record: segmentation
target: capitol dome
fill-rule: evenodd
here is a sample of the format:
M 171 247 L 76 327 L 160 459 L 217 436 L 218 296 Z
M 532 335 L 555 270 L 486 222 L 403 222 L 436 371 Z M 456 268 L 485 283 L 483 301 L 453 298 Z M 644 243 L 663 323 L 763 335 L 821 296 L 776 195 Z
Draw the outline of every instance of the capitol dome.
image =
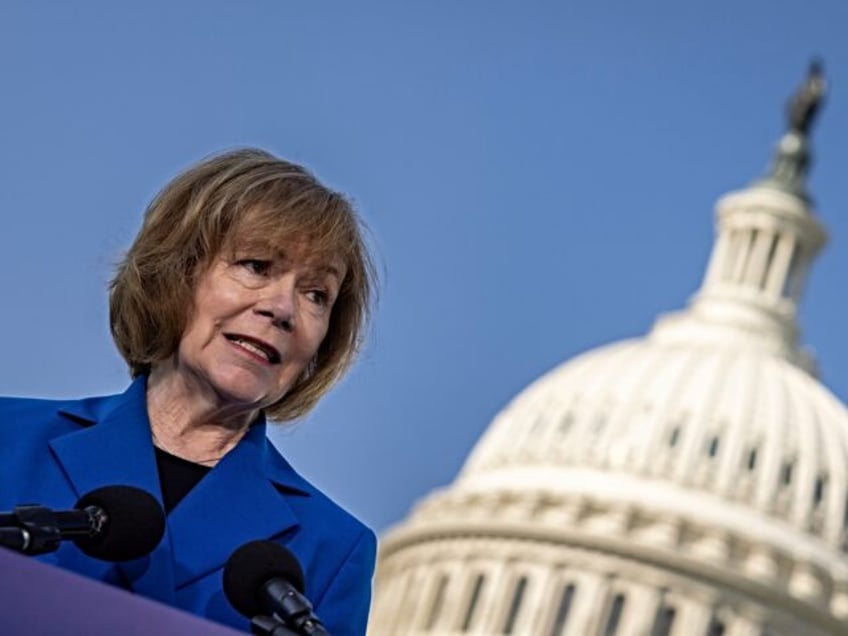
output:
M 806 273 L 826 238 L 803 184 L 809 161 L 807 134 L 822 78 L 814 72 L 792 105 L 808 97 L 806 119 L 792 119 L 768 178 L 722 198 L 717 205 L 717 239 L 702 287 L 684 311 L 660 317 L 647 337 L 604 346 L 562 364 L 530 385 L 494 418 L 454 483 L 422 500 L 407 519 L 382 538 L 370 634 L 527 634 L 547 636 L 820 636 L 848 634 L 848 411 L 816 378 L 813 357 L 800 347 L 796 313 Z

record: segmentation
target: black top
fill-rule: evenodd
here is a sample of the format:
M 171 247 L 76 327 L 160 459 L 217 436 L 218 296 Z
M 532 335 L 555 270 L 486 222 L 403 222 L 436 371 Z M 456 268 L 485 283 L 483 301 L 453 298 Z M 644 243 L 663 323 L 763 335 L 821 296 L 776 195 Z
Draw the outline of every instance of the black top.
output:
M 203 466 L 173 455 L 154 446 L 160 484 L 162 492 L 164 506 L 166 513 L 170 513 L 177 505 L 197 484 L 211 469 L 211 467 Z

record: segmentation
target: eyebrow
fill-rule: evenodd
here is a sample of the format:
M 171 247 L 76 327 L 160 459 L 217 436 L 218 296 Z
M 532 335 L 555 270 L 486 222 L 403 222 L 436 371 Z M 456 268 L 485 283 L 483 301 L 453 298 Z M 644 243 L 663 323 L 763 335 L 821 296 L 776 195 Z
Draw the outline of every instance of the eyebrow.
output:
M 328 263 L 314 265 L 308 262 L 305 263 L 307 268 L 320 275 L 329 275 L 335 277 L 340 283 L 342 279 L 341 273 L 337 267 Z M 287 253 L 282 250 L 277 250 L 277 255 L 285 262 L 291 263 Z
M 341 280 L 341 275 L 338 269 L 331 265 L 322 265 L 315 268 L 316 272 L 321 273 L 325 273 L 333 276 L 339 280 Z
M 278 258 L 285 262 L 291 262 L 290 253 L 286 249 L 279 247 L 274 247 L 260 240 L 253 240 L 235 244 L 233 250 L 234 253 L 245 252 L 249 253 L 256 252 L 266 252 L 273 258 Z M 341 273 L 338 268 L 330 264 L 324 264 L 313 266 L 308 263 L 305 264 L 319 274 L 327 274 L 333 276 L 340 282 L 342 281 Z

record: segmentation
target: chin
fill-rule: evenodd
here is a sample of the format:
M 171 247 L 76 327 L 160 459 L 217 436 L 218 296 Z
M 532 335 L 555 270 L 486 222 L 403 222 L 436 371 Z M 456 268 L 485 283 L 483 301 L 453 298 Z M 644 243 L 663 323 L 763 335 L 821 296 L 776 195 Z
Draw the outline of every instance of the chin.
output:
M 212 383 L 213 388 L 223 402 L 234 405 L 243 405 L 247 408 L 252 409 L 262 408 L 276 402 L 283 394 L 277 386 L 270 386 L 265 382 L 259 382 L 254 378 L 250 379 L 238 378 L 228 378 Z
M 230 387 L 220 387 L 218 392 L 225 402 L 235 405 L 240 404 L 252 409 L 262 408 L 277 401 L 280 398 L 275 394 L 257 387 Z

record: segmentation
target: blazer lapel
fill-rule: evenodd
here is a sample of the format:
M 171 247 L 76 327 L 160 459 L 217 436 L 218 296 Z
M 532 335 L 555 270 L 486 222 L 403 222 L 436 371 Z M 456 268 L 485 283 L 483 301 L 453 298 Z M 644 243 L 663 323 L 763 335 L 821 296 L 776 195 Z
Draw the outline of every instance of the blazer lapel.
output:
M 290 479 L 268 461 L 268 454 L 276 454 L 266 437 L 266 427 L 264 419 L 252 425 L 240 443 L 221 460 L 173 510 L 169 517 L 169 528 L 175 559 L 175 585 L 180 588 L 223 566 L 233 551 L 246 542 L 278 536 L 298 526 L 299 522 L 286 500 L 286 495 L 301 496 L 307 493 L 300 479 L 293 470 Z
M 62 414 L 73 419 L 90 422 L 95 425 L 53 439 L 50 444 L 57 461 L 61 464 L 78 497 L 96 488 L 112 485 L 127 485 L 140 488 L 150 493 L 161 503 L 161 494 L 146 408 L 146 377 L 137 378 L 124 394 L 102 399 L 89 409 L 87 402 L 79 402 L 79 408 L 64 408 Z M 174 601 L 173 569 L 168 529 L 164 538 L 148 557 L 117 564 L 133 591 L 169 603 Z
M 168 515 L 165 538 L 148 557 L 116 565 L 133 590 L 144 595 L 173 605 L 176 590 L 223 566 L 234 550 L 247 541 L 276 537 L 297 527 L 299 522 L 286 498 L 309 496 L 311 488 L 276 451 L 266 437 L 266 424 L 263 417 L 250 428 L 245 436 L 188 494 Z M 162 502 L 161 492 L 146 407 L 146 377 L 137 378 L 125 393 L 91 402 L 83 401 L 62 411 L 63 415 L 89 426 L 51 440 L 51 449 L 68 477 L 77 496 L 106 485 L 131 485 L 146 490 Z

